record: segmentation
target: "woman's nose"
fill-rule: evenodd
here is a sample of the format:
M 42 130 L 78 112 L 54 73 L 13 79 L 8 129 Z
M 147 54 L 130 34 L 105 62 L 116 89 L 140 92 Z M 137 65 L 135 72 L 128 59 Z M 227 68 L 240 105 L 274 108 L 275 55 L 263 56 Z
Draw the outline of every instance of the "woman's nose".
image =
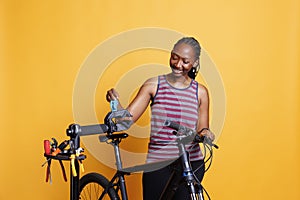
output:
M 182 64 L 181 60 L 178 60 L 175 64 L 175 65 L 177 68 L 181 68 Z

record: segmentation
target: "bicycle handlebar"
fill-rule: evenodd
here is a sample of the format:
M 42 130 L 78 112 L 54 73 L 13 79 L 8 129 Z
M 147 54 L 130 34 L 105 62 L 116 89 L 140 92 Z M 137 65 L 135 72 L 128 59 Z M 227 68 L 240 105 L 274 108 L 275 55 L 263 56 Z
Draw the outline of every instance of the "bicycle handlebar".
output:
M 187 136 L 191 136 L 197 133 L 196 132 L 196 131 L 185 126 L 183 126 L 175 122 L 169 121 L 171 120 L 167 120 L 164 122 L 164 126 L 167 126 L 181 133 L 186 135 Z
M 74 138 L 78 136 L 82 136 L 93 135 L 97 134 L 106 133 L 108 130 L 108 126 L 104 124 L 97 124 L 93 125 L 81 126 L 78 124 L 71 124 L 66 131 L 68 137 L 69 136 L 72 138 Z
M 205 143 L 218 149 L 219 147 L 215 144 L 208 138 L 204 136 L 200 136 L 196 131 L 185 126 L 183 126 L 175 122 L 169 121 L 171 120 L 167 120 L 164 122 L 164 126 L 167 126 L 175 130 L 176 131 L 186 135 L 187 136 L 193 136 L 194 134 L 194 140 L 192 141 L 199 143 Z
M 80 136 L 91 135 L 105 133 L 109 130 L 107 129 L 109 129 L 107 125 L 103 124 L 95 124 L 97 125 L 93 125 L 81 126 L 80 128 L 81 130 L 79 134 Z
M 104 122 L 104 124 L 96 124 L 83 126 L 76 124 L 71 124 L 67 130 L 67 135 L 72 137 L 76 137 L 77 135 L 82 136 L 93 135 L 97 134 L 106 133 L 110 135 L 114 132 L 118 132 L 126 130 L 132 125 L 132 117 L 130 113 L 126 110 L 125 109 L 121 110 L 118 110 L 113 112 L 109 112 L 106 116 Z

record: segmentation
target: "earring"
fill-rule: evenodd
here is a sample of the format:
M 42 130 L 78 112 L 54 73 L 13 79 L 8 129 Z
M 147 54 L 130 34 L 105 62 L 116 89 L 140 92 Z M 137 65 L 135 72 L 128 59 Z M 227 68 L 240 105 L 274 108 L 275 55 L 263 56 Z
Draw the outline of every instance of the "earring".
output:
M 198 73 L 200 68 L 200 64 L 198 63 L 199 64 L 195 67 L 193 67 L 195 75 L 195 77 L 196 77 Z

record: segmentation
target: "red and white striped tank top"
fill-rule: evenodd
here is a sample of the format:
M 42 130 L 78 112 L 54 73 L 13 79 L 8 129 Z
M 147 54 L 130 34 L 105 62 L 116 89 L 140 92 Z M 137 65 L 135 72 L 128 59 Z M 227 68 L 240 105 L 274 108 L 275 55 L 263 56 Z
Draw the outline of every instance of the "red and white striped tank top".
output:
M 174 130 L 163 125 L 166 119 L 195 130 L 198 122 L 198 83 L 194 80 L 191 81 L 189 87 L 182 89 L 175 88 L 168 83 L 165 76 L 158 76 L 158 82 L 157 91 L 151 103 L 151 129 L 150 140 L 148 148 L 147 162 L 152 162 L 178 158 L 179 154 L 178 147 L 174 142 L 176 141 L 176 137 L 173 133 Z M 191 161 L 203 159 L 203 155 L 201 152 L 199 144 L 193 143 L 192 142 L 185 145 L 186 148 L 189 152 Z

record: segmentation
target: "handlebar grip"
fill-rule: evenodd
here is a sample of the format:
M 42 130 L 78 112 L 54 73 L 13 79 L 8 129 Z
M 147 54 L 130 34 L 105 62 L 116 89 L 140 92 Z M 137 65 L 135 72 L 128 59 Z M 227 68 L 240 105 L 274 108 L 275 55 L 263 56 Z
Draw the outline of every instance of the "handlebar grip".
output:
M 79 134 L 80 136 L 91 135 L 104 133 L 108 131 L 108 126 L 104 124 L 95 124 L 97 125 L 93 125 L 81 126 L 80 128 L 81 130 Z
M 164 127 L 165 126 L 169 127 L 175 130 L 177 131 L 175 132 L 180 132 L 185 135 L 188 136 L 195 135 L 196 133 L 196 131 L 185 126 L 183 126 L 175 122 L 168 120 L 167 119 L 164 123 Z
M 167 126 L 171 128 L 176 130 L 177 131 L 181 128 L 179 124 L 171 121 L 170 120 L 166 120 L 164 123 L 164 126 Z

